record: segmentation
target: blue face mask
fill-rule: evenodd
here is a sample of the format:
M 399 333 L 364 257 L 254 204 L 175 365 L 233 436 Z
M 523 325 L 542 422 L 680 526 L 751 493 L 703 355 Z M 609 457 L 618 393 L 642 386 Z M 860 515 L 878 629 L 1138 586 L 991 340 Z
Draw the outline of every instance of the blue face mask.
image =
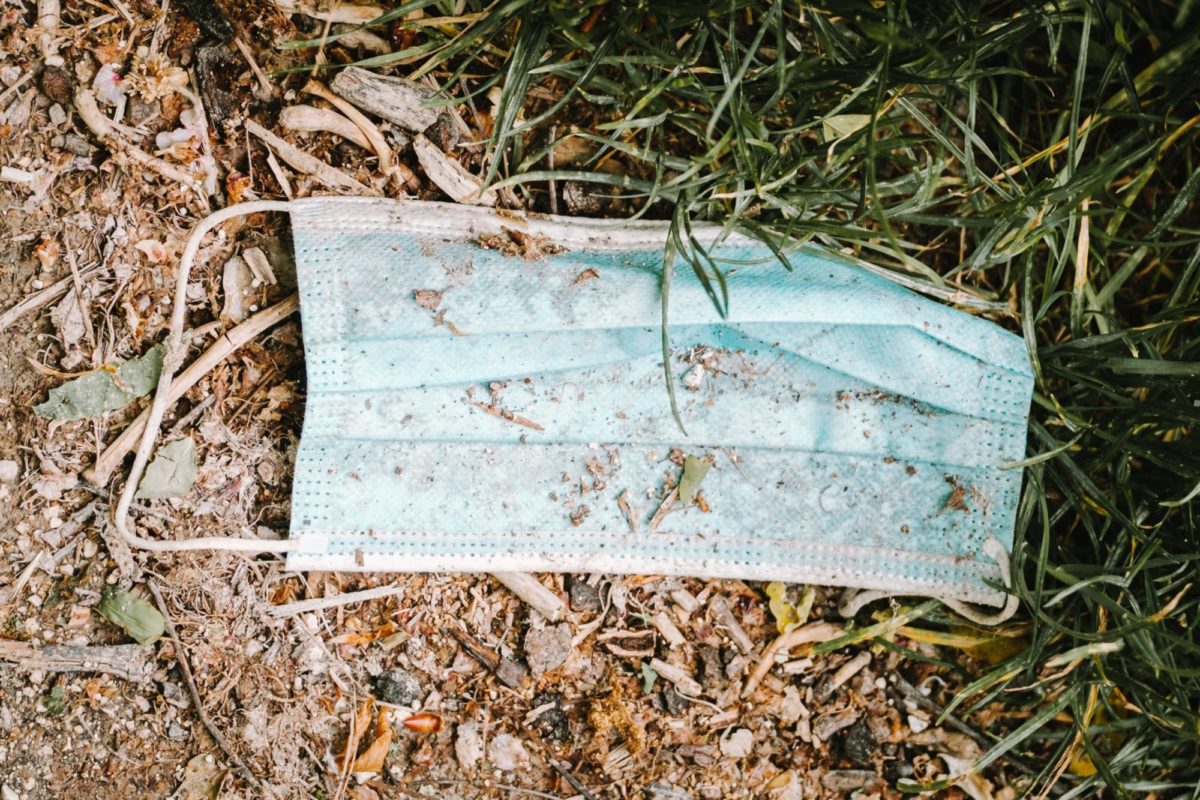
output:
M 373 199 L 315 198 L 290 203 L 308 373 L 307 409 L 295 476 L 288 569 L 399 571 L 563 571 L 672 574 L 830 584 L 870 590 L 847 603 L 847 610 L 883 593 L 933 596 L 950 602 L 1002 606 L 1022 472 L 1002 467 L 1023 458 L 1032 376 L 1024 343 L 995 325 L 919 296 L 868 270 L 813 248 L 793 252 L 788 272 L 763 245 L 734 235 L 711 249 L 728 274 L 730 313 L 722 320 L 689 268 L 677 270 L 670 287 L 670 369 L 685 435 L 673 417 L 664 383 L 660 323 L 660 282 L 666 225 L 512 216 L 464 206 Z

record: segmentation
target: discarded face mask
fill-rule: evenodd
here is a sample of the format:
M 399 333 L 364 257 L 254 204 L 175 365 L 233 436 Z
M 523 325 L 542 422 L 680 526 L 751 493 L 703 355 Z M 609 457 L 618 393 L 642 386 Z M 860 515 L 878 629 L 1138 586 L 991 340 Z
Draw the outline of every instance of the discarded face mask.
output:
M 285 209 L 291 214 L 308 378 L 307 406 L 294 477 L 290 541 L 266 542 L 226 538 L 171 542 L 137 538 L 127 527 L 128 497 L 122 496 L 114 520 L 127 542 L 156 550 L 225 549 L 287 551 L 289 570 L 448 571 L 557 571 L 669 574 L 850 586 L 843 612 L 886 594 L 936 597 L 974 620 L 994 623 L 1015 611 L 1015 598 L 1005 591 L 1022 470 L 1008 467 L 1023 458 L 1033 379 L 1024 342 L 991 323 L 920 296 L 865 267 L 812 247 L 791 252 L 787 271 L 765 245 L 734 234 L 709 249 L 727 271 L 731 306 L 723 319 L 689 268 L 676 269 L 669 288 L 670 373 L 685 434 L 675 420 L 664 384 L 660 289 L 667 224 L 523 216 L 464 206 L 364 198 L 314 198 L 284 203 L 262 201 L 220 211 L 198 227 L 183 254 L 182 285 L 205 229 L 241 212 Z M 135 485 L 153 444 L 173 366 L 165 370 L 130 482 Z M 696 230 L 701 243 L 712 244 L 720 229 Z M 182 334 L 182 314 L 175 314 L 172 341 Z M 985 616 L 968 603 L 1003 609 Z
M 711 252 L 729 271 L 730 313 L 722 320 L 689 268 L 677 269 L 669 293 L 671 371 L 686 436 L 676 424 L 663 381 L 660 286 L 666 225 L 503 215 L 483 209 L 432 203 L 320 198 L 290 204 L 308 377 L 307 407 L 293 490 L 289 569 L 400 571 L 567 571 L 670 574 L 829 584 L 870 590 L 854 606 L 883 592 L 1002 606 L 1022 471 L 1002 467 L 1023 458 L 1033 377 L 1023 341 L 988 322 L 912 293 L 871 272 L 812 248 L 790 254 L 790 272 L 759 242 L 731 236 Z

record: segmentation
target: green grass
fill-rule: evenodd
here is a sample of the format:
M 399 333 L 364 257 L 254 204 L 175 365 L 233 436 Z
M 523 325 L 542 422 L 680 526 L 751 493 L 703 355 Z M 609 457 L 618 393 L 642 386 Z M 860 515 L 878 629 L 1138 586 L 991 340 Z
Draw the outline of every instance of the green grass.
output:
M 413 9 L 459 20 L 431 26 L 408 21 L 415 44 L 368 64 L 437 78 L 451 101 L 489 108 L 486 92 L 501 86 L 486 165 L 489 178 L 515 189 L 532 209 L 547 210 L 547 181 L 582 180 L 622 194 L 626 213 L 673 220 L 669 257 L 699 275 L 719 309 L 731 302 L 718 267 L 689 234 L 694 222 L 711 221 L 760 238 L 783 250 L 807 240 L 846 249 L 895 271 L 936 296 L 960 289 L 978 298 L 970 304 L 1025 336 L 1038 376 L 1014 557 L 1029 647 L 980 675 L 956 701 L 955 715 L 966 716 L 997 700 L 1027 716 L 995 732 L 987 763 L 1000 757 L 1029 765 L 1030 789 L 1074 797 L 1104 788 L 1114 796 L 1196 796 L 1200 770 L 1200 652 L 1195 633 L 1200 616 L 1200 529 L 1194 489 L 1200 484 L 1200 203 L 1200 4 L 1190 0 L 1145 3 L 899 2 L 606 2 L 417 0 L 388 15 L 399 22 Z M 587 162 L 556 171 L 548 166 L 552 129 L 595 146 Z M 1078 766 L 1086 755 L 1096 774 Z

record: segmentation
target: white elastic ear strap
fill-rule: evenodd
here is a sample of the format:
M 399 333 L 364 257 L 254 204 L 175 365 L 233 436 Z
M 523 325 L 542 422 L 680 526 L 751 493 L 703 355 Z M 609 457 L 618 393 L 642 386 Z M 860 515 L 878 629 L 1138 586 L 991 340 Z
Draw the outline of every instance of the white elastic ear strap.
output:
M 983 553 L 995 560 L 1000 569 L 1001 577 L 1005 587 L 1010 592 L 1007 596 L 1003 607 L 995 611 L 983 611 L 981 607 L 955 598 L 945 597 L 937 597 L 943 604 L 965 619 L 983 626 L 994 626 L 1012 617 L 1018 607 L 1019 602 L 1017 596 L 1011 593 L 1012 583 L 1010 554 L 1001 542 L 992 535 L 983 544 Z M 884 590 L 868 590 L 848 589 L 843 592 L 838 605 L 839 614 L 845 618 L 853 617 L 865 606 L 874 601 L 897 596 L 896 593 Z
M 129 519 L 129 509 L 157 437 L 162 420 L 168 405 L 172 380 L 183 360 L 186 350 L 182 343 L 188 279 L 203 237 L 216 226 L 232 218 L 260 212 L 290 210 L 290 202 L 265 200 L 237 204 L 212 213 L 198 223 L 186 243 L 179 264 L 170 329 L 161 371 L 145 427 L 128 477 L 116 506 L 114 524 L 122 539 L 131 547 L 159 552 L 208 550 L 247 552 L 285 552 L 301 549 L 298 542 L 291 540 L 264 540 L 233 537 L 206 537 L 182 540 L 153 540 L 140 537 L 132 529 Z

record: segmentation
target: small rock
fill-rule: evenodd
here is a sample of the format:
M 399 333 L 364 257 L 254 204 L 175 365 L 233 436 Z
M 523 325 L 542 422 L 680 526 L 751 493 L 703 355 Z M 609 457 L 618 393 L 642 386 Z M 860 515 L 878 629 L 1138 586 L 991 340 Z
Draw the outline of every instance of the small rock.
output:
M 51 124 L 55 126 L 60 125 L 66 121 L 67 117 L 66 113 L 62 105 L 58 103 L 55 103 L 49 107 L 48 114 Z
M 61 500 L 64 494 L 76 488 L 78 484 L 78 476 L 73 474 L 67 474 L 55 471 L 48 471 L 42 473 L 33 485 L 34 491 L 45 499 L 54 501 Z
M 55 135 L 51 140 L 51 146 L 60 150 L 64 150 L 77 156 L 88 156 L 91 152 L 91 146 L 81 137 L 72 133 Z
M 513 689 L 519 689 L 524 686 L 528 678 L 528 669 L 518 661 L 501 655 L 495 670 L 496 678 L 504 685 Z
M 830 791 L 846 793 L 854 791 L 861 788 L 875 780 L 877 776 L 875 772 L 866 770 L 833 770 L 826 773 L 821 780 L 823 786 Z
M 526 633 L 524 646 L 526 661 L 535 677 L 561 666 L 570 654 L 572 635 L 570 626 L 566 623 L 559 624 L 538 629 L 531 629 Z
M 570 605 L 573 611 L 599 612 L 602 608 L 598 587 L 588 584 L 582 576 L 571 575 L 568 586 Z
M 783 698 L 779 705 L 779 722 L 784 725 L 790 725 L 798 721 L 802 716 L 806 716 L 808 712 L 803 703 L 798 688 L 789 684 L 784 690 Z
M 885 762 L 884 772 L 885 776 L 889 782 L 894 783 L 902 779 L 907 779 L 912 777 L 914 773 L 914 769 L 911 763 L 906 760 L 895 760 Z
M 685 388 L 690 391 L 699 391 L 702 387 L 704 383 L 706 372 L 702 364 L 697 363 L 688 370 L 683 376 L 682 381 Z
M 533 704 L 535 708 L 553 702 L 554 707 L 543 712 L 533 721 L 540 734 L 550 740 L 562 742 L 567 741 L 570 737 L 570 729 L 568 720 L 561 707 L 562 695 L 558 692 L 543 692 L 534 697 Z
M 0 461 L 0 482 L 5 483 L 11 483 L 16 481 L 19 476 L 19 464 L 14 460 L 6 459 Z
M 720 740 L 720 749 L 723 755 L 730 758 L 741 758 L 746 756 L 751 752 L 753 745 L 753 735 L 747 728 L 739 728 Z
M 70 105 L 74 91 L 74 81 L 69 71 L 61 67 L 48 66 L 43 70 L 40 80 L 40 87 L 42 92 L 53 101 L 65 107 Z
M 862 717 L 848 728 L 843 735 L 841 746 L 845 757 L 856 766 L 864 767 L 871 766 L 877 747 L 877 742 L 871 731 L 866 717 Z
M 687 703 L 678 692 L 673 685 L 668 683 L 661 693 L 663 703 L 667 712 L 673 715 L 678 715 L 683 713 L 687 707 Z
M 421 686 L 418 680 L 408 672 L 402 669 L 394 669 L 382 673 L 375 678 L 375 687 L 380 701 L 391 704 L 402 706 L 410 706 L 421 698 Z
M 461 767 L 468 769 L 474 766 L 484 756 L 484 743 L 481 724 L 470 722 L 458 725 L 456 734 L 455 747 L 456 757 Z
M 928 728 L 930 724 L 928 720 L 913 714 L 907 716 L 908 724 L 913 733 L 920 733 Z
M 516 737 L 509 734 L 501 734 L 492 740 L 488 748 L 488 754 L 493 766 L 502 771 L 511 771 L 529 762 L 529 755 L 522 741 Z
M 717 689 L 722 685 L 724 678 L 724 671 L 719 649 L 710 645 L 701 645 L 698 649 L 697 663 L 699 680 L 706 689 Z

